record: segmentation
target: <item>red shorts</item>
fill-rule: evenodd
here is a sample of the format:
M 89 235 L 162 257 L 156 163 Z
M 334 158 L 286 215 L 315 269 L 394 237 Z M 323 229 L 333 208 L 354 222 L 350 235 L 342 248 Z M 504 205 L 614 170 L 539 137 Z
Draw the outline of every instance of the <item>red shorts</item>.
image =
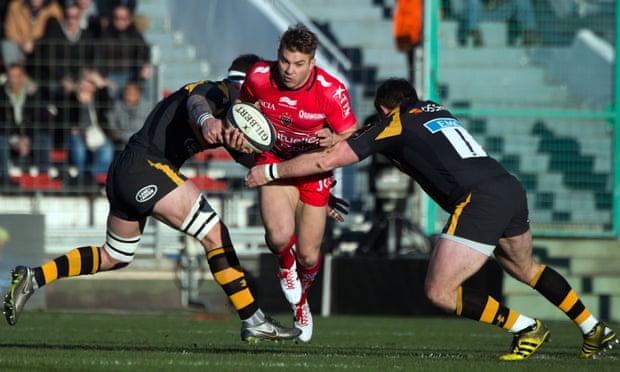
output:
M 272 182 L 270 184 L 295 186 L 299 191 L 299 200 L 307 204 L 318 207 L 327 206 L 331 188 L 334 182 L 333 173 L 330 171 L 322 173 L 303 177 L 279 179 Z M 257 154 L 256 159 L 256 165 L 278 163 L 284 160 L 269 152 Z

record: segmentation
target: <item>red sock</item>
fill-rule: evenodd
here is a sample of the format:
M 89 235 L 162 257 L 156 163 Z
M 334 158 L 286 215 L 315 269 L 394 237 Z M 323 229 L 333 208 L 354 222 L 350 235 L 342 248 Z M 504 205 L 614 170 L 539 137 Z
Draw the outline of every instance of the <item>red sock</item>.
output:
M 298 272 L 299 276 L 302 286 L 302 291 L 303 295 L 306 295 L 307 291 L 314 281 L 316 277 L 321 266 L 321 260 L 323 255 L 319 254 L 316 264 L 312 267 L 305 267 L 301 265 L 298 265 Z
M 295 235 L 293 235 L 288 243 L 282 250 L 278 251 L 271 245 L 268 239 L 265 239 L 268 247 L 272 252 L 278 256 L 280 268 L 285 269 L 290 269 L 295 261 L 295 256 L 292 248 L 294 247 L 295 241 Z

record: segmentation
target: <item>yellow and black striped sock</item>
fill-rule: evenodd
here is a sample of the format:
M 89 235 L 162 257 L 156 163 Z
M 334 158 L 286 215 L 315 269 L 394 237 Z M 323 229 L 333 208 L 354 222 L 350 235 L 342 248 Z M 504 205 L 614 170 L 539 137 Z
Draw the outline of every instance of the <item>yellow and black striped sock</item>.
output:
M 242 320 L 250 317 L 258 310 L 258 306 L 248 286 L 248 282 L 242 269 L 233 247 L 229 246 L 215 249 L 207 253 L 207 257 L 208 263 L 215 280 L 224 290 Z
M 590 329 L 596 320 L 582 302 L 577 294 L 563 276 L 551 268 L 542 265 L 539 271 L 529 285 L 537 291 L 553 304 L 562 310 L 575 324 L 583 329 Z M 586 321 L 593 324 L 584 324 Z
M 490 296 L 469 288 L 459 287 L 458 292 L 456 315 L 500 327 L 510 331 L 521 314 L 499 303 L 497 300 Z
M 86 246 L 73 249 L 64 255 L 58 257 L 40 266 L 33 269 L 37 285 L 41 287 L 60 278 L 91 274 L 98 272 L 100 268 L 101 256 L 99 248 L 95 246 Z

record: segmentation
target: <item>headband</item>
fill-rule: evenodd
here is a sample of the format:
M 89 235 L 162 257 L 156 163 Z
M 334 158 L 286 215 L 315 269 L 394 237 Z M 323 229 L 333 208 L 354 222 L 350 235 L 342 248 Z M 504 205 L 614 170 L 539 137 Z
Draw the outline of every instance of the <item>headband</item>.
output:
M 231 70 L 227 72 L 229 73 L 228 74 L 227 78 L 230 80 L 235 82 L 236 83 L 242 84 L 244 82 L 246 74 L 243 72 L 235 70 Z

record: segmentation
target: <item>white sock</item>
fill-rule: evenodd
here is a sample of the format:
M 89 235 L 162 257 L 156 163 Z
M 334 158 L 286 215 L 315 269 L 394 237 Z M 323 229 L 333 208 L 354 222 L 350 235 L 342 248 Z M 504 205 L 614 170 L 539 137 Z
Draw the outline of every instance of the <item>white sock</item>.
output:
M 579 325 L 579 327 L 584 335 L 585 335 L 589 334 L 598 323 L 598 320 L 592 315 L 590 315 L 586 320 Z
M 536 321 L 533 319 L 524 315 L 520 314 L 517 319 L 516 321 L 509 331 L 513 333 L 517 333 L 531 326 L 536 324 Z
M 251 326 L 255 326 L 261 324 L 266 321 L 265 320 L 265 316 L 261 309 L 258 309 L 253 315 L 246 319 L 242 319 L 242 324 Z

